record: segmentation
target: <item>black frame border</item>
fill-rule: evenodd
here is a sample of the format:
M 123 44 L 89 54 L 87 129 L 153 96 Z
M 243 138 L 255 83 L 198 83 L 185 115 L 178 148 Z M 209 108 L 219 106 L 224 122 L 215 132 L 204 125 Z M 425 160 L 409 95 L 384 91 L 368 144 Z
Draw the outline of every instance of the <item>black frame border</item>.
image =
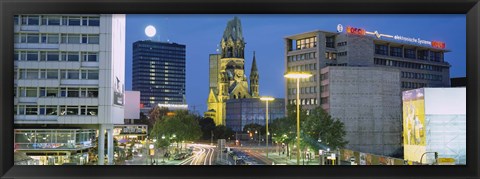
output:
M 0 139 L 0 176 L 8 178 L 27 178 L 38 177 L 53 178 L 86 177 L 91 178 L 95 177 L 136 178 L 170 178 L 174 177 L 189 178 L 205 178 L 209 177 L 234 178 L 248 178 L 257 177 L 276 178 L 280 177 L 287 178 L 339 178 L 385 178 L 393 177 L 424 178 L 428 177 L 443 178 L 479 178 L 479 135 L 480 127 L 478 121 L 479 91 L 478 87 L 480 50 L 480 5 L 479 0 L 439 0 L 435 1 L 423 0 L 319 0 L 315 1 L 301 0 L 296 1 L 284 0 L 246 0 L 242 2 L 234 0 L 204 0 L 200 2 L 192 0 L 78 0 L 0 0 L 0 26 L 2 30 L 0 34 Z M 184 166 L 37 166 L 13 166 L 13 96 L 13 18 L 13 14 L 46 14 L 51 13 L 68 14 L 72 13 L 85 14 L 111 14 L 115 13 L 136 14 L 284 14 L 466 14 L 467 38 L 467 97 L 467 166 L 461 166 L 321 166 Z

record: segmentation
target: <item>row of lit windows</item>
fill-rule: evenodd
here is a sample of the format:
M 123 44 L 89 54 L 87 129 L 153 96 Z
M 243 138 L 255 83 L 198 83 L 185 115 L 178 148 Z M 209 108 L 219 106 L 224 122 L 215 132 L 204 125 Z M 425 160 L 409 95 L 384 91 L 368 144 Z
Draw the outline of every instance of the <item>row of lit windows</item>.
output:
M 304 99 L 300 99 L 300 104 L 303 105 L 317 105 L 318 103 L 317 99 L 315 98 L 308 98 Z M 296 99 L 291 99 L 293 100 L 288 100 L 288 103 L 294 105 L 296 105 Z
M 70 16 L 66 16 L 44 15 L 19 15 L 21 16 L 16 15 L 15 17 L 14 15 L 14 24 L 17 25 L 21 24 L 22 25 L 42 25 L 57 26 L 61 25 L 66 26 L 99 26 L 100 24 L 100 18 L 98 17 L 92 17 Z
M 421 79 L 437 81 L 442 81 L 442 75 L 426 74 L 421 73 L 407 72 L 402 72 L 402 78 L 420 79 Z
M 169 85 L 167 84 L 174 85 L 181 85 L 186 83 L 182 83 L 170 82 L 163 82 L 159 81 L 161 82 L 157 81 L 150 81 L 149 84 L 164 84 Z M 141 82 L 140 84 L 142 84 Z M 144 82 L 143 84 L 145 84 Z
M 433 71 L 437 71 L 441 72 L 443 69 L 443 67 L 439 66 L 429 65 L 416 63 L 406 62 L 391 60 L 386 59 L 374 58 L 374 64 L 379 65 L 390 66 L 406 68 L 417 69 Z
M 98 106 L 65 106 L 45 105 L 17 105 L 14 109 L 14 114 L 19 115 L 51 115 L 55 116 L 74 115 L 87 115 L 94 116 L 98 115 Z
M 298 50 L 303 49 L 316 47 L 317 45 L 317 38 L 315 37 L 311 37 L 307 38 L 296 40 L 296 49 Z
M 413 59 L 427 60 L 439 62 L 443 62 L 444 60 L 443 52 L 437 52 L 426 50 L 418 50 L 418 56 L 416 56 L 417 50 L 413 49 L 406 49 L 402 50 L 402 48 L 400 47 L 390 47 L 390 51 L 387 45 L 383 45 L 375 44 L 375 54 L 386 55 L 388 55 L 398 57 L 403 57 Z
M 427 85 L 426 83 L 422 83 L 408 82 L 402 82 L 402 88 L 408 88 L 413 89 L 426 87 Z
M 133 56 L 135 60 L 136 59 L 155 60 L 161 60 L 164 58 L 175 58 L 178 60 L 185 60 L 185 53 L 170 53 L 172 54 L 167 53 L 163 53 L 159 52 L 155 53 L 149 51 L 147 52 L 134 52 Z
M 17 61 L 70 61 L 77 62 L 81 60 L 81 61 L 88 62 L 98 62 L 98 58 L 99 56 L 98 52 L 70 52 L 50 51 L 15 51 L 14 54 L 14 60 Z
M 75 88 L 67 87 L 69 88 L 49 87 L 18 87 L 18 91 L 19 97 L 65 97 L 86 98 L 97 98 L 98 96 L 98 88 Z M 13 95 L 17 96 L 15 91 L 14 90 L 15 94 Z
M 49 69 L 19 69 L 19 79 L 60 79 L 73 79 L 81 79 L 98 80 L 99 78 L 99 70 L 75 70 L 67 69 L 69 70 Z M 14 79 L 17 79 L 17 76 L 14 76 Z
M 43 33 L 16 33 L 14 36 L 14 43 L 29 43 L 52 44 L 99 44 L 100 39 L 99 34 L 76 34 L 54 33 L 47 34 Z
M 309 87 L 301 87 L 300 90 L 300 94 L 310 94 L 317 93 L 317 89 L 316 86 L 313 86 Z M 296 88 L 289 88 L 288 91 L 288 95 L 292 95 L 296 94 Z
M 334 60 L 336 60 L 337 56 L 337 53 L 333 52 L 325 52 L 325 59 Z
M 141 50 L 142 48 L 145 49 L 145 48 L 150 50 L 151 49 L 155 50 L 160 49 L 172 50 L 179 51 L 183 51 L 185 50 L 185 46 L 172 46 L 160 44 L 135 44 L 135 46 L 134 50 Z
M 312 52 L 303 54 L 288 56 L 287 59 L 288 63 L 289 62 L 304 60 L 308 60 L 315 59 L 316 57 L 316 52 Z

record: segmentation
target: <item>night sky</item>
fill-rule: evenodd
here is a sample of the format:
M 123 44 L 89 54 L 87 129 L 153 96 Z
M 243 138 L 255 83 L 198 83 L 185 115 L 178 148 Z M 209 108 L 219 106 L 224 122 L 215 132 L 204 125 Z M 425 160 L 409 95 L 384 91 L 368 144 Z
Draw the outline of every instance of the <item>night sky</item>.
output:
M 259 70 L 260 95 L 267 95 L 279 98 L 284 98 L 284 37 L 309 31 L 320 30 L 336 32 L 337 24 L 362 28 L 372 32 L 376 30 L 380 33 L 417 38 L 430 41 L 434 40 L 443 41 L 451 52 L 445 54 L 445 60 L 452 65 L 450 72 L 451 77 L 466 77 L 466 20 L 465 15 L 127 15 L 126 44 L 126 90 L 131 90 L 132 81 L 132 45 L 135 41 L 147 39 L 174 42 L 186 45 L 186 91 L 188 107 L 195 110 L 201 114 L 206 110 L 206 103 L 209 83 L 208 74 L 208 60 L 209 54 L 215 53 L 228 21 L 237 16 L 241 19 L 243 35 L 246 42 L 245 55 L 245 66 L 247 78 L 249 75 L 254 51 L 256 51 L 257 66 Z M 152 38 L 146 37 L 144 30 L 149 24 L 157 28 L 157 35 Z

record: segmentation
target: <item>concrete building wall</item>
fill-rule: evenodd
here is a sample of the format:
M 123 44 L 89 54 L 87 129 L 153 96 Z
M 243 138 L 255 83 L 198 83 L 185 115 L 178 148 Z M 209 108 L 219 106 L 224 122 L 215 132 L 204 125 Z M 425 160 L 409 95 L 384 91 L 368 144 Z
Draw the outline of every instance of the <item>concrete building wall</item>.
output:
M 322 85 L 327 86 L 326 97 L 328 101 L 321 106 L 327 109 L 332 117 L 337 118 L 345 124 L 346 133 L 346 140 L 350 142 L 345 148 L 359 151 L 381 155 L 390 155 L 401 147 L 401 139 L 402 123 L 401 116 L 400 75 L 398 70 L 374 67 L 327 67 L 322 70 L 322 74 L 328 74 L 328 78 L 322 81 Z

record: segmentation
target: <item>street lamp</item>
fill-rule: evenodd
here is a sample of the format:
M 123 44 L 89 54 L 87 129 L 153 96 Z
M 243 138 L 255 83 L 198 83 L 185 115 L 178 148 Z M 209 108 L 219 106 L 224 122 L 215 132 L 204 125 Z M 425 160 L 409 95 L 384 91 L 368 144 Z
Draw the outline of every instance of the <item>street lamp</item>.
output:
M 298 147 L 297 150 L 297 165 L 301 164 L 300 163 L 300 119 L 300 115 L 299 117 L 300 111 L 300 107 L 299 109 L 300 102 L 299 98 L 300 86 L 300 79 L 310 78 L 312 75 L 311 73 L 307 72 L 289 72 L 284 75 L 285 78 L 294 79 L 296 79 L 297 83 L 296 84 L 297 87 L 296 92 L 296 104 L 297 124 L 297 137 L 296 142 Z
M 274 99 L 273 97 L 265 96 L 266 97 L 262 97 L 259 99 L 266 102 L 266 156 L 268 159 L 268 138 L 269 132 L 268 127 L 269 121 L 268 123 L 269 118 L 268 107 L 268 103 L 269 101 L 273 101 Z
M 154 151 L 153 152 L 154 148 L 154 146 L 155 145 L 151 144 L 149 146 L 150 151 L 151 165 L 153 165 L 153 161 Z

